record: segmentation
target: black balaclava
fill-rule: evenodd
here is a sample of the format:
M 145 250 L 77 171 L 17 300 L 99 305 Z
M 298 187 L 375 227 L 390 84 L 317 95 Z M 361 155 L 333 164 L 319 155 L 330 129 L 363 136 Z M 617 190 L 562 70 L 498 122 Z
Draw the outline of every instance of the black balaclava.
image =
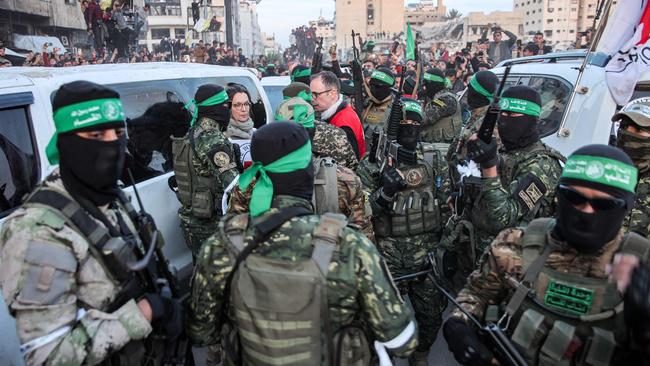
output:
M 647 174 L 650 170 L 650 137 L 646 137 L 627 131 L 623 128 L 619 128 L 617 136 L 617 146 L 624 151 L 630 157 L 641 174 Z M 623 120 L 621 122 L 621 127 L 626 124 L 633 123 L 627 116 L 623 116 Z
M 218 105 L 202 107 L 198 107 L 198 116 L 197 120 L 203 117 L 209 118 L 219 123 L 222 131 L 226 131 L 230 118 L 230 110 L 227 102 Z M 197 103 L 200 103 L 225 90 L 222 86 L 214 84 L 205 84 L 198 88 L 194 98 Z
M 379 101 L 383 101 L 387 99 L 391 94 L 391 89 L 395 82 L 395 77 L 391 70 L 385 67 L 380 67 L 372 73 L 370 78 L 369 85 L 370 91 L 373 97 Z
M 605 145 L 588 145 L 577 150 L 568 158 L 565 168 L 559 181 L 559 185 L 570 186 L 580 186 L 595 189 L 625 200 L 627 207 L 608 210 L 597 210 L 593 213 L 584 213 L 564 198 L 558 189 L 557 200 L 556 217 L 557 221 L 553 233 L 557 238 L 565 241 L 577 250 L 587 254 L 595 254 L 606 244 L 615 238 L 618 233 L 627 214 L 632 208 L 635 198 L 634 188 L 622 189 L 619 182 L 628 182 L 633 188 L 636 184 L 636 170 L 631 159 L 620 149 Z M 592 162 L 588 162 L 591 157 L 599 157 L 624 164 L 625 169 L 605 169 L 608 165 L 599 160 Z M 634 174 L 624 174 L 628 170 Z M 610 182 L 615 185 L 606 184 Z
M 407 76 L 404 82 L 403 91 L 405 95 L 413 95 L 416 84 L 416 80 L 414 75 L 410 75 L 408 76 Z
M 534 109 L 541 109 L 541 96 L 537 91 L 527 86 L 513 86 L 505 91 L 502 95 L 500 105 L 502 112 L 517 113 L 524 113 L 520 117 L 504 116 L 500 113 L 498 121 L 498 131 L 501 139 L 506 150 L 511 150 L 528 146 L 540 140 L 537 130 L 537 125 L 539 118 L 539 112 Z M 526 110 L 520 108 L 520 103 L 526 103 L 530 108 Z
M 445 75 L 443 71 L 437 68 L 431 68 L 427 70 L 424 76 L 423 87 L 424 94 L 430 99 L 434 98 L 437 93 L 445 89 Z
M 292 82 L 299 82 L 308 85 L 310 84 L 311 70 L 312 69 L 304 65 L 297 65 L 292 71 L 291 78 Z
M 495 92 L 499 83 L 499 79 L 493 72 L 486 70 L 476 73 L 473 77 L 473 81 L 470 81 L 467 94 L 467 102 L 471 109 L 475 109 L 489 105 L 491 103 L 491 99 Z M 478 84 L 475 88 L 475 83 Z
M 400 123 L 397 136 L 397 142 L 406 149 L 414 152 L 420 139 L 420 131 L 423 118 L 421 105 L 418 101 L 408 98 L 403 98 L 402 101 L 404 105 L 403 110 L 404 115 L 403 120 L 409 120 L 418 123 L 408 123 L 410 124 Z
M 294 122 L 277 121 L 265 125 L 256 131 L 253 135 L 251 141 L 251 157 L 253 161 L 258 161 L 265 165 L 267 165 L 302 147 L 309 139 L 306 129 Z M 311 201 L 313 192 L 314 172 L 312 162 L 305 169 L 287 173 L 267 173 L 273 183 L 274 191 L 274 196 L 281 195 L 289 195 L 305 199 Z
M 124 136 L 114 141 L 107 142 L 88 139 L 78 136 L 75 132 L 86 131 L 93 131 L 111 128 L 126 127 L 123 120 L 116 121 L 59 134 L 57 142 L 61 178 L 66 189 L 72 194 L 86 199 L 98 206 L 103 206 L 115 200 L 118 196 L 119 191 L 117 183 L 123 172 L 124 168 L 126 149 L 126 140 Z M 119 94 L 113 90 L 104 86 L 85 81 L 75 81 L 61 86 L 57 91 L 52 102 L 52 108 L 54 113 L 62 107 L 98 99 L 113 98 L 119 99 Z

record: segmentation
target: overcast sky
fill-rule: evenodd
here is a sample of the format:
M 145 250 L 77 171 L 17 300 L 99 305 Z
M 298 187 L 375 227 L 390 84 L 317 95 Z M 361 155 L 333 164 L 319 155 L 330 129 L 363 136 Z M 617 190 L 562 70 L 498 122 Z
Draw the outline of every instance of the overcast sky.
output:
M 335 6 L 335 0 L 261 0 L 258 9 L 259 20 L 262 31 L 271 34 L 275 33 L 277 39 L 285 48 L 289 43 L 289 37 L 291 29 L 307 24 L 309 20 L 314 20 L 322 13 L 325 18 L 330 19 L 333 17 Z M 445 0 L 446 9 L 456 8 L 463 14 L 473 11 L 480 11 L 489 12 L 495 10 L 512 10 L 513 0 Z M 419 1 L 409 0 L 405 0 L 405 3 L 416 3 Z

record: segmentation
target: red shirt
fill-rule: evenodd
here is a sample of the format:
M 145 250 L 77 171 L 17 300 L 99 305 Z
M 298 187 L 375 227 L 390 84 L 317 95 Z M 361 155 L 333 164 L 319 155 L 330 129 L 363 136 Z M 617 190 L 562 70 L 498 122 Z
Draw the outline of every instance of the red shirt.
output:
M 356 138 L 357 144 L 359 151 L 359 156 L 363 157 L 366 151 L 366 147 L 363 129 L 361 123 L 357 114 L 354 110 L 351 105 L 346 103 L 346 106 L 335 114 L 329 121 L 332 125 L 339 127 L 339 128 L 346 127 L 350 128 L 353 132 Z

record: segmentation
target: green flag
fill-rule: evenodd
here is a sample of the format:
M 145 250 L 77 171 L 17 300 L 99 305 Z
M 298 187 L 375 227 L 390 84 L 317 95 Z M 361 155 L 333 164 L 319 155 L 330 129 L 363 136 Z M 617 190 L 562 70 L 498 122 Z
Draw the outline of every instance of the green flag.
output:
M 414 40 L 412 32 L 410 23 L 407 23 L 406 44 L 406 60 L 415 60 L 415 40 Z

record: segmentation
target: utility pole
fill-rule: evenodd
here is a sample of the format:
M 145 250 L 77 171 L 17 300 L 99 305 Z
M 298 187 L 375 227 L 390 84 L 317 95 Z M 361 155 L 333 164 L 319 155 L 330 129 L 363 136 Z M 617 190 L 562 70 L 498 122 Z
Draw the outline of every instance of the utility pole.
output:
M 225 9 L 226 27 L 226 42 L 227 46 L 233 47 L 233 17 L 232 0 L 224 0 Z

